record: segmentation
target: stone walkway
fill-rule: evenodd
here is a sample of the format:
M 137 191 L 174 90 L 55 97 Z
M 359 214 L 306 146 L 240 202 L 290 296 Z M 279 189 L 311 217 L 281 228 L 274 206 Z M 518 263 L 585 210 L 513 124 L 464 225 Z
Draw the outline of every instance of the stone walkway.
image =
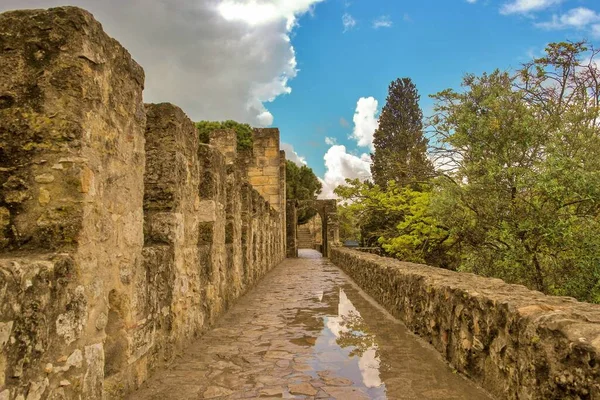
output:
M 288 259 L 274 270 L 223 317 L 218 325 L 190 347 L 182 358 L 168 370 L 158 373 L 147 382 L 143 389 L 131 395 L 130 399 L 176 400 L 215 398 L 232 399 L 263 398 L 336 399 L 491 399 L 483 391 L 452 371 L 442 360 L 436 351 L 408 332 L 404 326 L 362 293 L 342 271 L 313 251 L 302 250 L 299 259 Z

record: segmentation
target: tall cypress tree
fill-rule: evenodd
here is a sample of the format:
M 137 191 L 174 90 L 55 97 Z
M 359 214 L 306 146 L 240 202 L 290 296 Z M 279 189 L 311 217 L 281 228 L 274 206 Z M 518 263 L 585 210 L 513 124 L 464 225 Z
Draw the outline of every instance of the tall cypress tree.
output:
M 409 185 L 424 181 L 433 175 L 434 168 L 427 156 L 427 140 L 423 134 L 422 112 L 418 103 L 420 97 L 416 87 L 410 78 L 401 78 L 390 83 L 388 96 L 379 119 L 379 127 L 374 134 L 374 152 L 371 156 L 373 161 L 371 168 L 374 182 L 383 188 L 387 187 L 388 181 L 393 180 L 400 185 Z

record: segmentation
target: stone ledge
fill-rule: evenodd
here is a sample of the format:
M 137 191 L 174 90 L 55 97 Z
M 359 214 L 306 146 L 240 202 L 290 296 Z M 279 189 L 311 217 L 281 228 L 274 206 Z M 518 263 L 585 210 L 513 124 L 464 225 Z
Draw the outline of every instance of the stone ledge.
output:
M 331 261 L 343 269 L 366 291 L 390 312 L 404 321 L 408 328 L 428 341 L 458 370 L 499 398 L 518 399 L 593 399 L 600 398 L 600 306 L 576 301 L 572 298 L 547 296 L 519 285 L 508 284 L 500 280 L 404 262 L 347 249 L 333 248 L 331 254 Z

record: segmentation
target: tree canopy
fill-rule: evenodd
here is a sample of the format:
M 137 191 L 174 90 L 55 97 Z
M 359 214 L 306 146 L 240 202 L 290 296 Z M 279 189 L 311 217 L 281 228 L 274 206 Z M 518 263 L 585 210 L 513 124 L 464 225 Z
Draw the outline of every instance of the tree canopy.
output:
M 234 129 L 236 132 L 238 141 L 237 146 L 238 150 L 251 149 L 253 144 L 253 131 L 250 125 L 230 120 L 221 122 L 215 121 L 200 121 L 195 124 L 199 134 L 200 143 L 209 143 L 210 133 L 215 130 L 226 129 Z
M 529 61 L 516 71 L 496 71 L 480 75 L 466 74 L 461 90 L 447 89 L 432 96 L 437 102 L 427 127 L 434 134 L 429 147 L 429 157 L 434 160 L 438 175 L 417 184 L 403 180 L 406 164 L 399 163 L 392 167 L 402 179 L 378 179 L 381 184 L 353 181 L 335 191 L 346 202 L 347 214 L 357 216 L 363 238 L 379 245 L 390 255 L 403 259 L 499 278 L 550 294 L 572 296 L 581 300 L 600 303 L 600 72 L 594 59 L 598 52 L 583 42 L 561 42 L 548 45 L 545 56 Z M 374 162 L 380 148 L 375 147 Z M 374 176 L 384 176 L 374 169 Z
M 427 155 L 427 140 L 423 134 L 423 116 L 418 102 L 420 98 L 416 87 L 410 78 L 402 78 L 391 82 L 386 102 L 382 110 L 379 120 L 379 126 L 374 135 L 373 145 L 375 150 L 372 159 L 371 170 L 374 182 L 384 189 L 390 180 L 400 185 L 422 182 L 430 178 L 433 174 L 434 169 Z
M 321 183 L 314 173 L 312 169 L 305 165 L 299 167 L 294 162 L 287 160 L 286 169 L 286 193 L 288 199 L 305 200 L 315 200 L 322 189 Z M 316 214 L 316 210 L 308 207 L 302 207 L 298 209 L 298 223 L 303 224 L 307 222 Z

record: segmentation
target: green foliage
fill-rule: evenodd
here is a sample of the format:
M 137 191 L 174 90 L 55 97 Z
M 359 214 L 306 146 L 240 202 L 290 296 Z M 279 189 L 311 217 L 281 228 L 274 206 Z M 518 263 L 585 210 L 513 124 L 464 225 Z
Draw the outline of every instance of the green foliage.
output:
M 423 134 L 422 112 L 418 103 L 420 97 L 414 83 L 408 78 L 394 80 L 390 85 L 388 96 L 379 119 L 379 128 L 375 131 L 373 143 L 376 151 L 372 155 L 372 162 L 371 170 L 374 182 L 384 189 L 391 180 L 401 185 L 415 184 L 421 183 L 432 177 L 434 170 L 432 164 L 427 156 L 427 140 Z
M 435 135 L 429 150 L 438 168 L 437 178 L 417 184 L 407 173 L 406 162 L 374 164 L 373 172 L 380 185 L 354 180 L 335 191 L 345 202 L 343 209 L 349 224 L 360 228 L 363 242 L 368 245 L 378 243 L 389 254 L 399 258 L 501 278 L 508 282 L 522 284 L 549 294 L 572 296 L 585 301 L 600 303 L 600 82 L 600 72 L 593 60 L 598 52 L 581 43 L 551 43 L 546 50 L 546 55 L 526 64 L 514 74 L 498 71 L 488 74 L 465 76 L 461 91 L 445 90 L 433 96 L 437 103 L 429 127 Z M 419 112 L 395 107 L 403 118 L 416 118 Z M 372 160 L 390 157 L 379 144 Z M 421 129 L 415 121 L 412 132 Z M 400 87 L 410 88 L 404 81 Z M 382 133 L 388 126 L 384 120 Z M 378 169 L 383 164 L 392 166 Z
M 439 182 L 439 189 L 432 200 L 431 211 L 442 224 L 449 227 L 451 240 L 456 242 L 455 253 L 460 259 L 460 269 L 523 284 L 546 293 L 573 296 L 583 300 L 600 302 L 600 157 L 599 101 L 598 70 L 591 64 L 579 62 L 586 50 L 582 43 L 556 43 L 548 46 L 547 56 L 533 61 L 520 70 L 515 78 L 498 71 L 478 77 L 468 75 L 464 80 L 462 92 L 447 90 L 435 95 L 437 105 L 432 123 L 438 135 L 436 152 L 450 162 L 452 167 Z
M 344 242 L 348 240 L 355 240 L 360 242 L 361 238 L 361 233 L 360 228 L 361 222 L 356 214 L 354 214 L 350 208 L 343 205 L 338 205 L 337 209 L 339 220 L 339 233 L 340 241 Z
M 199 134 L 200 143 L 209 143 L 210 135 L 212 131 L 223 129 L 234 129 L 236 132 L 238 141 L 237 146 L 238 150 L 251 149 L 253 144 L 253 131 L 250 125 L 241 123 L 231 120 L 221 122 L 213 121 L 200 121 L 195 124 Z
M 356 180 L 347 180 L 347 185 L 336 187 L 335 192 L 343 201 L 341 217 L 345 215 L 351 215 L 360 222 L 363 234 L 369 235 L 365 239 L 366 245 L 374 245 L 374 238 L 388 254 L 407 261 L 431 264 L 446 268 L 454 268 L 454 260 L 446 255 L 447 251 L 453 244 L 449 237 L 448 230 L 442 226 L 430 212 L 431 185 L 420 185 L 417 190 L 408 186 L 399 186 L 393 181 L 389 181 L 387 189 L 383 190 L 377 185 Z
M 315 200 L 322 189 L 322 184 L 314 173 L 312 169 L 304 165 L 300 167 L 288 159 L 286 166 L 286 193 L 288 199 L 305 200 Z M 300 207 L 298 210 L 298 224 L 304 224 L 317 214 L 315 209 L 308 207 Z

